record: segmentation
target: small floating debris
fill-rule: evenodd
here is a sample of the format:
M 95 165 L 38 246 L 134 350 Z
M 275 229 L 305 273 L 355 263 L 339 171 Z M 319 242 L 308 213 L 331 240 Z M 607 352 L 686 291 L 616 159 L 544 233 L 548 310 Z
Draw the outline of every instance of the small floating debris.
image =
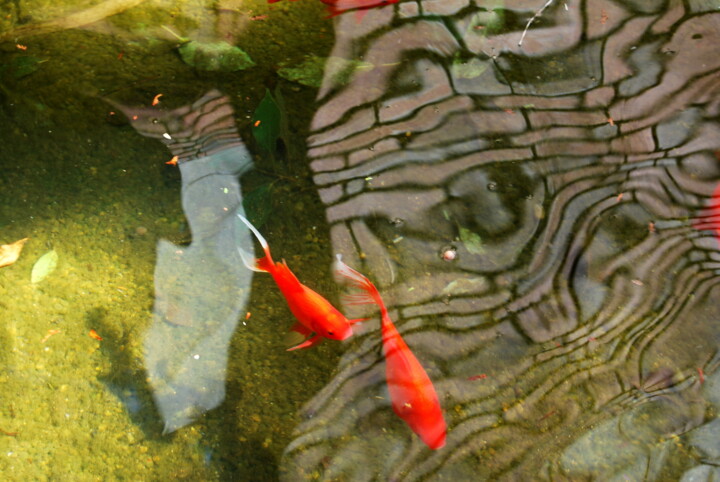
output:
M 442 291 L 441 294 L 446 295 L 454 295 L 475 294 L 488 290 L 488 281 L 483 277 L 475 277 L 473 278 L 459 278 L 448 283 Z
M 60 329 L 49 329 L 46 335 L 41 339 L 41 343 L 45 343 L 49 338 L 62 332 L 61 331 Z
M 457 249 L 453 246 L 446 246 L 441 249 L 440 254 L 440 258 L 445 261 L 454 261 L 457 257 Z
M 484 374 L 475 375 L 467 378 L 470 381 L 482 379 L 486 379 L 487 377 L 487 375 L 483 373 Z

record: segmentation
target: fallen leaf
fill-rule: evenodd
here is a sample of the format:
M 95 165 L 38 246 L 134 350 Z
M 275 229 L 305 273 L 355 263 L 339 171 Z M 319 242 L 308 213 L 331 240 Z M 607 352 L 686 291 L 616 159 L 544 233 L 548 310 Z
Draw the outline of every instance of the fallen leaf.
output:
M 255 111 L 252 120 L 254 128 L 252 132 L 258 144 L 268 152 L 274 154 L 277 148 L 277 142 L 281 135 L 281 124 L 283 113 L 278 102 L 267 88 L 265 95 Z
M 49 338 L 57 334 L 61 333 L 61 330 L 59 329 L 50 329 L 46 335 L 42 338 L 41 343 L 45 343 Z
M 25 243 L 27 242 L 29 238 L 23 238 L 13 243 L 6 245 L 0 245 L 0 267 L 4 267 L 13 264 L 19 257 Z
M 481 238 L 477 233 L 473 232 L 466 228 L 460 226 L 459 230 L 461 242 L 465 245 L 466 249 L 472 254 L 484 254 L 485 250 L 484 250 Z
M 15 79 L 19 79 L 30 75 L 39 69 L 40 64 L 47 62 L 47 59 L 42 59 L 32 56 L 17 56 L 9 63 L 11 72 Z
M 33 266 L 31 274 L 31 283 L 38 283 L 54 271 L 57 265 L 58 257 L 56 250 L 51 250 L 40 257 Z
M 477 293 L 485 291 L 489 288 L 488 283 L 486 279 L 481 277 L 477 277 L 475 278 L 459 278 L 450 282 L 442 291 L 441 294 L 450 295 L 457 295 Z

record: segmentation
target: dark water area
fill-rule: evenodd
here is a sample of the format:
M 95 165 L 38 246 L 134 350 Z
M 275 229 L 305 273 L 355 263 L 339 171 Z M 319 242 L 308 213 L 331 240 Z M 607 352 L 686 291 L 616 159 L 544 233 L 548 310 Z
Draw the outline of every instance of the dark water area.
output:
M 8 480 L 549 480 L 714 480 L 720 477 L 720 340 L 718 298 L 720 258 L 720 3 L 715 1 L 401 0 L 392 3 L 339 1 L 332 19 L 322 2 L 110 0 L 50 2 L 0 2 L 0 266 L 0 405 L 0 470 Z M 395 389 L 410 379 L 411 366 L 394 363 L 376 305 L 356 304 L 358 293 L 333 271 L 336 254 L 376 285 L 399 336 L 432 382 L 447 430 L 445 446 L 433 451 L 410 426 L 420 402 L 400 400 Z M 296 321 L 272 275 L 247 269 L 263 249 L 240 216 L 247 217 L 270 246 L 275 261 L 285 260 L 298 279 L 354 320 L 352 337 L 344 338 L 321 325 L 288 334 Z M 290 352 L 305 337 L 322 343 Z M 415 385 L 410 390 L 425 397 L 431 388 Z

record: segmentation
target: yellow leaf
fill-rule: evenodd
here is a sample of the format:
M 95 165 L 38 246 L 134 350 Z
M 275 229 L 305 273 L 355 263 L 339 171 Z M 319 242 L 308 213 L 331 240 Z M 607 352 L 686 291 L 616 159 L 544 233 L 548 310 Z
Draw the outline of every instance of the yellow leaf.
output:
M 27 242 L 29 238 L 23 238 L 13 243 L 6 245 L 0 245 L 0 267 L 4 267 L 13 264 L 19 257 L 25 243 Z

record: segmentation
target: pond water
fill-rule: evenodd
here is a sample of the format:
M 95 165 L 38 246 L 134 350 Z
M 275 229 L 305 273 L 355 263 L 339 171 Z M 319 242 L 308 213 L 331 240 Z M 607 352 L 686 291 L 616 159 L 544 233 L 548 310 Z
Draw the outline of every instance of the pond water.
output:
M 399 0 L 395 1 L 137 0 L 0 1 L 0 266 L 0 421 L 0 469 L 7 480 L 548 480 L 717 480 L 720 476 L 720 310 L 716 301 L 720 285 L 720 2 L 713 0 Z M 241 217 L 246 217 L 295 275 L 323 299 L 300 287 L 280 263 L 271 274 L 250 270 L 264 250 Z M 334 272 L 336 254 L 376 285 L 387 316 L 350 281 Z M 326 299 L 354 322 L 351 335 L 332 324 Z M 287 351 L 307 338 L 313 346 Z

